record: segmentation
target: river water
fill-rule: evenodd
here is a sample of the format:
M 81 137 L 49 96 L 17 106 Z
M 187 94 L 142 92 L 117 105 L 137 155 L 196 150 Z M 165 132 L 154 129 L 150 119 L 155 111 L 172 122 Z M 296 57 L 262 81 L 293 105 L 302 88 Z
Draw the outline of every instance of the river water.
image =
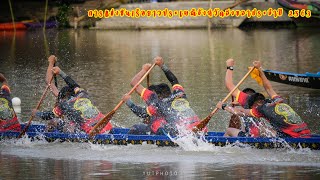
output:
M 265 69 L 302 73 L 320 71 L 320 30 L 312 29 L 218 29 L 210 31 L 202 30 L 158 30 L 130 31 L 58 30 L 18 32 L 0 32 L 0 72 L 5 73 L 11 87 L 13 97 L 18 97 L 22 100 L 20 122 L 26 122 L 31 112 L 39 100 L 46 85 L 44 81 L 48 55 L 55 54 L 58 58 L 58 65 L 88 91 L 94 103 L 102 112 L 107 113 L 121 100 L 122 95 L 130 90 L 129 81 L 140 69 L 144 63 L 151 63 L 154 57 L 160 55 L 178 78 L 180 83 L 184 86 L 191 105 L 197 114 L 202 118 L 206 117 L 218 101 L 224 98 L 228 92 L 224 85 L 224 78 L 226 69 L 225 62 L 228 58 L 234 58 L 236 62 L 234 73 L 234 82 L 239 81 L 246 72 L 253 60 L 260 59 Z M 0 179 L 204 179 L 208 178 L 223 179 L 316 179 L 320 177 L 320 152 L 307 149 L 290 149 L 292 148 L 264 150 L 241 146 L 213 147 L 205 143 L 185 144 L 179 147 L 157 147 L 153 145 L 135 145 L 121 146 L 72 143 L 48 143 L 44 140 L 32 142 L 25 138 L 18 140 L 0 141 Z M 316 90 L 272 83 L 276 92 L 287 99 L 289 103 L 309 125 L 312 133 L 320 134 L 320 91 Z M 112 120 L 113 125 L 125 128 L 142 121 L 135 117 L 125 105 L 117 111 Z M 224 131 L 228 124 L 229 116 L 226 112 L 219 112 L 210 120 L 209 131 Z M 150 83 L 168 82 L 161 70 L 157 67 L 151 72 Z M 260 92 L 264 92 L 262 87 L 258 86 L 254 80 L 248 78 L 240 88 L 251 87 Z M 51 110 L 55 99 L 49 94 L 40 109 Z M 135 93 L 132 99 L 139 104 L 144 104 Z M 64 86 L 64 82 L 58 77 L 58 88 Z M 34 123 L 45 123 L 38 119 L 33 119 Z

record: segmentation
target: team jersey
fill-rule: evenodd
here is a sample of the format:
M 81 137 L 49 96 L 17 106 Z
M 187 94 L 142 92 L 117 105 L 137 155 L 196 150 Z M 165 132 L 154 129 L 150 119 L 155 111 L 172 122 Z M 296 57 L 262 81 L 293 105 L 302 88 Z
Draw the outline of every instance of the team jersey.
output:
M 81 129 L 87 133 L 89 133 L 93 126 L 105 117 L 92 103 L 86 91 L 78 87 L 76 88 L 75 89 L 75 95 L 69 99 L 65 101 L 58 104 L 53 110 L 54 114 L 59 117 L 63 115 L 67 117 L 70 121 L 74 121 Z M 102 133 L 108 131 L 112 129 L 112 126 L 110 122 L 109 122 L 105 128 L 100 132 Z
M 193 110 L 190 106 L 183 88 L 180 84 L 175 84 L 173 87 L 173 91 L 170 97 L 160 100 L 158 98 L 156 94 L 148 89 L 144 89 L 141 95 L 143 99 L 146 103 L 148 105 L 147 109 L 147 113 L 151 116 L 163 116 L 168 124 L 166 129 L 172 129 L 169 131 L 175 131 L 177 128 L 177 126 L 181 126 L 185 127 L 190 130 L 200 122 L 200 120 Z
M 53 113 L 58 117 L 65 116 L 69 121 L 73 121 L 76 125 L 78 127 L 87 133 L 89 133 L 94 126 L 101 120 L 105 117 L 93 104 L 90 99 L 88 93 L 77 84 L 71 77 L 67 76 L 65 77 L 63 77 L 63 78 L 70 88 L 74 90 L 74 95 L 70 98 L 61 102 L 59 102 L 57 106 L 53 109 Z M 112 129 L 112 126 L 110 122 L 99 132 L 103 133 Z
M 248 100 L 250 96 L 250 95 L 241 91 L 239 91 L 236 97 L 236 101 L 239 102 L 239 103 L 243 108 L 248 109 L 249 109 L 248 104 Z
M 260 117 L 267 119 L 274 128 L 281 133 L 282 133 L 287 136 L 294 137 L 310 137 L 311 132 L 308 128 L 306 123 L 302 121 L 301 117 L 291 108 L 288 104 L 284 103 L 282 98 L 278 96 L 276 96 L 270 100 L 266 100 L 264 104 L 260 106 L 256 107 L 251 110 L 251 114 L 255 117 L 259 118 Z
M 259 137 L 260 135 L 258 126 L 259 122 L 258 118 L 245 116 L 242 119 L 244 124 L 245 130 L 246 135 L 248 136 Z M 250 95 L 241 91 L 240 90 L 236 97 L 236 101 L 239 102 L 239 103 L 243 108 L 248 109 L 249 109 L 248 102 L 248 98 L 249 100 Z
M 15 112 L 12 105 L 10 93 L 10 89 L 8 86 L 4 85 L 1 87 L 0 96 L 0 131 L 20 131 L 21 129 L 21 127 Z
M 128 103 L 127 104 L 133 113 L 139 117 L 146 119 L 148 119 L 147 126 L 148 127 L 143 129 L 148 130 L 150 130 L 152 134 L 158 134 L 158 130 L 162 127 L 164 127 L 167 123 L 164 118 L 165 117 L 154 115 L 150 115 L 147 113 L 147 109 L 146 107 L 142 107 L 137 105 L 132 102 Z

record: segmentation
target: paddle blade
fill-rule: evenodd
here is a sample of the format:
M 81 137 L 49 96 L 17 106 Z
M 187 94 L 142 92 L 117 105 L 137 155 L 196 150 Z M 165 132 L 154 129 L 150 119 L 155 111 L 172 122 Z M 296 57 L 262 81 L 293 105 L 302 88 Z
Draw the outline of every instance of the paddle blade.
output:
M 202 129 L 206 127 L 211 118 L 211 116 L 207 116 L 206 118 L 201 121 L 198 125 L 193 128 L 193 132 L 195 132 L 195 133 L 202 130 Z
M 90 138 L 100 133 L 100 132 L 109 122 L 112 118 L 115 113 L 115 110 L 112 110 L 112 111 L 108 113 L 105 117 L 94 126 L 89 133 L 89 136 Z
M 36 115 L 32 114 L 31 117 L 30 117 L 28 122 L 25 127 L 21 132 L 18 137 L 19 138 L 20 138 L 26 133 L 28 129 L 31 124 L 31 122 L 35 116 Z
M 260 73 L 258 69 L 254 68 L 254 69 L 250 74 L 251 78 L 252 78 L 261 86 L 263 86 L 262 77 L 261 79 Z
M 18 138 L 21 138 L 27 131 L 31 123 L 28 122 L 28 123 L 18 136 Z

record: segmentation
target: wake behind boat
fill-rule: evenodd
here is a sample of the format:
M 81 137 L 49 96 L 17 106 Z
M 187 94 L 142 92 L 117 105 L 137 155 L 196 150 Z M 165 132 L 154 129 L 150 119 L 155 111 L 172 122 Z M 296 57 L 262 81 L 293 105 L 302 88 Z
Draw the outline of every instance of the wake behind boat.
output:
M 100 144 L 126 145 L 131 144 L 135 145 L 144 143 L 149 144 L 155 144 L 159 146 L 178 146 L 178 143 L 166 136 L 162 135 L 137 135 L 127 134 L 130 129 L 124 128 L 113 128 L 109 134 L 100 134 L 91 139 L 89 137 L 87 134 L 73 134 L 69 133 L 49 132 L 45 132 L 46 126 L 42 124 L 37 125 L 31 125 L 26 133 L 28 137 L 34 140 L 38 138 L 43 137 L 50 142 L 57 140 L 72 142 L 90 142 Z M 223 137 L 224 132 L 208 132 L 202 139 L 206 142 L 215 146 L 224 146 L 228 144 L 232 144 L 239 143 L 262 149 L 269 148 L 281 148 L 289 146 L 295 148 L 309 148 L 313 150 L 320 150 L 320 135 L 314 135 L 310 138 L 270 138 L 236 137 Z M 0 140 L 17 138 L 20 132 L 0 132 Z M 21 126 L 24 128 L 25 124 Z

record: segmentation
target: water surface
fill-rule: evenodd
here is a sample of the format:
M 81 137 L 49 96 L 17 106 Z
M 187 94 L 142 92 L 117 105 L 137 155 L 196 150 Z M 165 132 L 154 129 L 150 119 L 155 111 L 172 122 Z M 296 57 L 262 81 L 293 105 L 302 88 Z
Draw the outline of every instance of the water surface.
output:
M 15 36 L 10 32 L 1 32 L 0 71 L 6 74 L 14 96 L 19 97 L 22 101 L 22 111 L 20 121 L 25 122 L 40 98 L 45 87 L 44 79 L 48 63 L 46 58 L 51 54 L 58 56 L 58 65 L 90 93 L 92 100 L 102 112 L 107 113 L 120 101 L 122 96 L 131 89 L 129 84 L 131 79 L 141 68 L 144 63 L 151 63 L 154 57 L 160 55 L 178 78 L 180 83 L 184 86 L 192 107 L 201 118 L 206 117 L 218 101 L 224 98 L 229 93 L 223 84 L 226 68 L 225 61 L 229 58 L 235 58 L 234 82 L 237 83 L 247 71 L 253 60 L 260 59 L 265 69 L 302 73 L 320 71 L 320 32 L 315 29 L 261 29 L 251 30 L 229 29 L 210 30 L 156 30 L 136 31 L 48 30 L 44 35 L 41 31 L 17 32 Z M 0 154 L 0 179 L 23 179 L 27 175 L 32 179 L 81 179 L 125 179 L 129 178 L 142 179 L 194 179 L 207 177 L 245 179 L 251 178 L 282 179 L 314 178 L 319 177 L 319 151 L 285 149 L 281 150 L 259 150 L 250 148 L 228 147 L 212 147 L 207 145 L 172 148 L 160 148 L 148 145 L 138 146 L 99 146 L 88 144 L 33 142 L 24 139 L 19 141 L 12 140 L 1 143 Z M 320 133 L 320 109 L 320 91 L 316 90 L 273 83 L 274 90 L 287 99 L 289 103 L 302 117 L 308 123 L 312 133 Z M 117 112 L 112 121 L 115 126 L 128 127 L 142 121 L 130 112 L 124 105 Z M 224 131 L 228 124 L 229 116 L 226 112 L 220 111 L 211 119 L 208 130 L 217 131 Z M 151 83 L 168 82 L 160 69 L 156 66 L 151 75 Z M 51 110 L 55 99 L 49 94 L 42 105 L 41 110 Z M 249 77 L 240 88 L 251 87 L 260 92 L 265 92 Z M 132 99 L 143 106 L 143 103 L 135 93 Z M 58 77 L 58 87 L 64 86 L 64 82 Z M 155 174 L 157 172 L 172 173 L 163 175 Z M 45 122 L 35 118 L 36 123 Z

